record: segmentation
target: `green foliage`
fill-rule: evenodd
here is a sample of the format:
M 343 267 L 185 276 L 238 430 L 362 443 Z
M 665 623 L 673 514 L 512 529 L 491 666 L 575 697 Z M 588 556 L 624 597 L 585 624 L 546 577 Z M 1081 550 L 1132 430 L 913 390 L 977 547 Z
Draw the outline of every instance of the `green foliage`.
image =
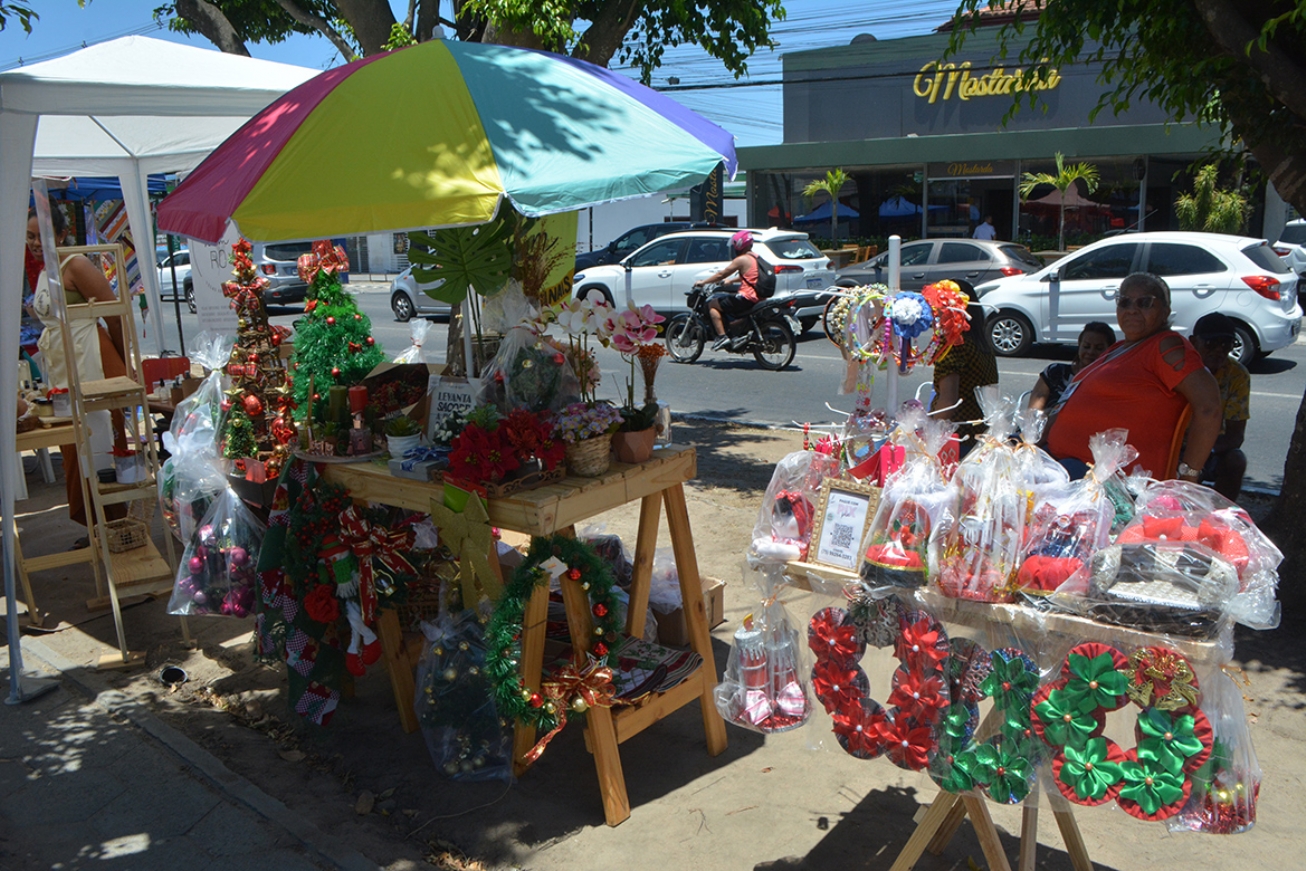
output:
M 32 22 L 39 19 L 39 15 L 31 6 L 24 2 L 13 2 L 13 0 L 0 0 L 0 32 L 5 29 L 11 16 L 17 18 L 26 33 L 30 34 L 32 30 Z M 78 4 L 84 5 L 84 2 Z
M 1098 186 L 1099 174 L 1095 166 L 1085 163 L 1066 165 L 1062 152 L 1055 152 L 1056 173 L 1023 173 L 1019 191 L 1022 198 L 1027 200 L 1036 188 L 1043 185 L 1052 185 L 1061 194 L 1058 229 L 1058 250 L 1065 250 L 1064 231 L 1065 224 L 1066 192 L 1078 182 L 1082 181 L 1088 194 L 1095 192 Z
M 226 418 L 223 436 L 223 456 L 230 459 L 238 459 L 256 456 L 258 448 L 252 421 L 241 406 L 233 404 Z
M 413 36 L 404 22 L 398 22 L 391 26 L 390 37 L 383 46 L 384 51 L 390 51 L 399 48 L 417 44 L 417 40 Z
M 271 44 L 280 43 L 293 34 L 317 35 L 319 31 L 291 16 L 277 0 L 210 0 L 228 20 L 242 41 L 263 42 Z M 154 9 L 155 20 L 167 19 L 169 30 L 186 34 L 201 34 L 201 30 L 191 21 L 177 14 L 175 2 Z M 328 0 L 298 0 L 299 5 L 311 13 L 329 18 L 335 15 L 335 3 Z
M 1248 212 L 1246 197 L 1239 190 L 1223 190 L 1219 188 L 1218 167 L 1214 164 L 1207 164 L 1200 168 L 1194 181 L 1193 194 L 1183 194 L 1175 201 L 1175 212 L 1181 229 L 1219 233 L 1236 234 L 1241 232 Z
M 330 386 L 357 384 L 385 359 L 381 347 L 367 342 L 372 330 L 370 319 L 359 311 L 356 301 L 343 288 L 335 276 L 319 271 L 310 287 L 308 297 L 313 306 L 297 323 L 291 369 L 298 420 L 306 417 L 309 411 L 309 386 L 321 398 L 313 404 L 316 416 L 321 418 Z
M 409 259 L 412 264 L 414 277 L 420 282 L 426 283 L 444 279 L 443 284 L 425 291 L 432 298 L 454 305 L 461 303 L 470 288 L 482 296 L 492 295 L 501 289 L 510 277 L 513 263 L 512 241 L 513 237 L 512 221 L 501 213 L 493 222 L 475 227 L 457 227 L 438 230 L 431 234 L 413 231 L 408 234 L 410 242 Z
M 830 200 L 831 208 L 831 237 L 837 239 L 837 218 L 839 202 L 838 197 L 840 191 L 850 178 L 840 167 L 827 171 L 825 179 L 815 180 L 806 185 L 802 193 L 810 208 L 813 200 L 816 195 L 823 192 L 827 194 Z
M 396 437 L 396 438 L 414 435 L 420 433 L 420 427 L 417 421 L 405 415 L 400 415 L 387 422 L 384 429 L 386 435 Z
M 657 402 L 651 402 L 639 407 L 622 406 L 619 410 L 623 420 L 619 431 L 632 432 L 641 432 L 654 426 L 659 411 Z

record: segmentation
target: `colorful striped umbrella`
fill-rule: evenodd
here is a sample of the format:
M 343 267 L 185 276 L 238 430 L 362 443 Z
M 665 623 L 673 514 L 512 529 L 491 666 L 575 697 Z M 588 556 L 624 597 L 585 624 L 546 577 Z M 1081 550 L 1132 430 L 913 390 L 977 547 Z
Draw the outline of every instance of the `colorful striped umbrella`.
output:
M 493 218 L 505 196 L 519 213 L 532 216 L 568 211 L 604 202 L 688 187 L 701 181 L 723 160 L 732 177 L 736 167 L 732 135 L 661 94 L 605 69 L 554 54 L 486 44 L 436 40 L 361 60 L 323 73 L 277 99 L 218 147 L 158 208 L 160 229 L 208 241 L 218 241 L 230 219 L 245 237 L 264 242 L 483 223 Z

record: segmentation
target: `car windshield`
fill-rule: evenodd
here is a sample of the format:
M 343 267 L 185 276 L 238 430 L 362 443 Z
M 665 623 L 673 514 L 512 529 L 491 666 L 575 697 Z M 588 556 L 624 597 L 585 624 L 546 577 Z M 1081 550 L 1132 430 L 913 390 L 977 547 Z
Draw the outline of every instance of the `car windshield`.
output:
M 1245 248 L 1242 253 L 1258 267 L 1274 273 L 1286 273 L 1291 271 L 1281 258 L 1277 255 L 1267 242 L 1262 242 Z
M 1306 244 L 1306 223 L 1291 223 L 1284 227 L 1279 237 L 1279 241 L 1286 244 L 1301 245 Z
M 1008 244 L 1000 246 L 1000 250 L 1008 257 L 1014 261 L 1026 264 L 1033 266 L 1040 267 L 1044 265 L 1043 259 L 1035 255 L 1027 248 L 1021 245 Z
M 822 256 L 819 250 L 804 237 L 793 237 L 768 240 L 765 244 L 770 251 L 779 259 L 792 260 L 815 259 Z

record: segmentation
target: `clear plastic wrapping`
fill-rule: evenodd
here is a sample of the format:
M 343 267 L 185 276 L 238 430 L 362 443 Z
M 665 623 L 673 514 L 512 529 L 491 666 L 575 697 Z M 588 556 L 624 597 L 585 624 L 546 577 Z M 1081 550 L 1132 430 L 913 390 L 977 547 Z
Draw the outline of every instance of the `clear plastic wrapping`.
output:
M 838 460 L 835 456 L 817 451 L 805 450 L 786 455 L 777 465 L 762 501 L 762 505 L 753 533 L 753 543 L 749 556 L 753 561 L 779 563 L 803 559 L 806 554 L 823 480 L 837 472 Z
M 1247 831 L 1254 826 L 1261 779 L 1261 771 L 1253 746 L 1241 692 L 1229 674 L 1218 673 L 1204 682 L 1202 705 L 1214 735 L 1210 758 L 1192 774 L 1189 798 L 1182 811 L 1166 822 L 1171 831 L 1191 831 L 1215 834 L 1234 834 Z
M 421 624 L 427 642 L 417 669 L 414 707 L 436 769 L 450 779 L 463 781 L 512 780 L 512 731 L 501 724 L 489 677 L 484 673 L 485 647 L 483 628 L 474 610 L 465 610 L 456 615 L 444 613 L 435 621 Z
M 397 364 L 404 364 L 427 363 L 426 354 L 423 348 L 431 325 L 430 321 L 420 317 L 409 321 L 410 335 L 410 345 L 394 358 L 393 362 Z
M 579 382 L 567 359 L 564 348 L 551 338 L 539 335 L 524 327 L 515 327 L 505 335 L 494 358 L 485 369 L 482 376 L 480 401 L 497 405 L 504 413 L 522 406 L 534 412 L 548 411 L 557 412 L 580 400 Z
M 244 618 L 252 612 L 257 579 L 256 568 L 266 527 L 244 504 L 233 489 L 227 487 L 213 502 L 184 552 L 167 609 L 171 615 L 217 615 Z
M 805 673 L 800 661 L 801 648 L 798 633 L 790 621 L 782 603 L 773 595 L 736 630 L 724 674 L 714 693 L 718 710 L 725 719 L 734 724 L 757 732 L 770 733 L 787 731 L 803 725 L 811 715 L 811 707 Z
M 1091 436 L 1089 444 L 1095 461 L 1089 474 L 1079 480 L 1044 485 L 1034 490 L 1033 506 L 1022 551 L 1023 558 L 1016 581 L 1018 589 L 1033 595 L 1045 595 L 1054 591 L 1072 575 L 1087 565 L 1093 554 L 1108 544 L 1117 506 L 1107 491 L 1107 483 L 1114 479 L 1117 471 L 1130 463 L 1137 455 L 1137 451 L 1125 442 L 1127 430 L 1115 429 Z
M 951 438 L 954 428 L 950 423 L 930 419 L 919 405 L 904 404 L 898 427 L 891 436 L 892 442 L 905 448 L 906 456 L 904 466 L 886 479 L 877 510 L 862 546 L 863 559 L 860 571 L 863 581 L 871 588 L 890 586 L 911 588 L 924 586 L 929 570 L 929 539 L 949 500 L 946 470 L 937 456 Z

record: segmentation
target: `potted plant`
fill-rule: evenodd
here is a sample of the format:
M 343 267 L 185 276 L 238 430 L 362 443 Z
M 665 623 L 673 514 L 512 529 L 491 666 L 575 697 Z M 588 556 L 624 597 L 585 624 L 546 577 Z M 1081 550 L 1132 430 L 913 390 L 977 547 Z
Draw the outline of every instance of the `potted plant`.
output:
M 635 370 L 637 361 L 644 367 L 643 354 L 646 348 L 663 349 L 657 342 L 658 324 L 666 320 L 649 306 L 637 307 L 630 303 L 626 309 L 608 314 L 603 329 L 610 337 L 610 342 L 622 355 L 630 367 L 630 375 L 626 382 L 625 402 L 619 410 L 622 418 L 620 428 L 613 438 L 613 448 L 619 461 L 627 463 L 643 463 L 651 457 L 657 433 L 655 426 L 658 415 L 658 404 L 652 394 L 652 383 L 646 369 L 646 388 L 644 402 L 637 406 L 635 400 Z M 654 357 L 653 364 L 655 369 L 657 361 Z
M 387 443 L 387 449 L 392 457 L 402 457 L 409 450 L 418 446 L 421 436 L 419 424 L 411 418 L 401 415 L 387 422 L 384 429 Z
M 555 435 L 565 443 L 568 468 L 572 473 L 584 477 L 596 477 L 605 473 L 610 466 L 612 437 L 622 422 L 622 417 L 617 408 L 606 402 L 582 403 L 570 405 L 559 414 L 555 426 Z
M 646 462 L 652 455 L 653 449 L 657 434 L 656 425 L 659 408 L 657 402 L 652 402 L 638 407 L 624 406 L 618 410 L 623 420 L 618 430 L 613 436 L 612 442 L 613 452 L 619 462 L 635 464 Z

